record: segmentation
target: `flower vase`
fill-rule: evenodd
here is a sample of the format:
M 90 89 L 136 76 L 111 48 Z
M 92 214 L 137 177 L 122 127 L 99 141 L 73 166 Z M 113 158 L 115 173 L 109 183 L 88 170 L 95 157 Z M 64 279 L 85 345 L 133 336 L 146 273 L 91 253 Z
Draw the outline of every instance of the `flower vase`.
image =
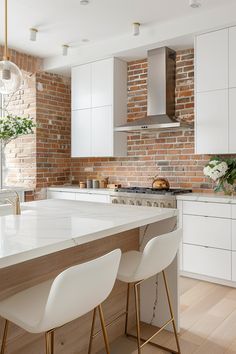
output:
M 223 190 L 225 195 L 228 196 L 233 196 L 235 192 L 235 185 L 232 185 L 226 182 L 225 182 L 223 186 Z

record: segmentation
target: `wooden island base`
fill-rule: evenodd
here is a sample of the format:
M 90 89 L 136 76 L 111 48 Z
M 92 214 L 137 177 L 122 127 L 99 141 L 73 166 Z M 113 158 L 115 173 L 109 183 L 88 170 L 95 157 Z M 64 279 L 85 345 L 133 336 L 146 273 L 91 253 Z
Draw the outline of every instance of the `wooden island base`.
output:
M 139 249 L 139 229 L 134 229 L 129 231 L 110 236 L 102 239 L 71 248 L 6 268 L 0 269 L 0 300 L 19 291 L 49 279 L 53 278 L 62 271 L 70 266 L 85 262 L 89 260 L 100 256 L 116 248 L 120 248 L 122 252 Z M 92 318 L 92 312 L 68 324 L 63 327 L 56 330 L 55 335 L 55 354 L 83 354 L 87 353 Z M 13 324 L 10 323 L 6 354 L 43 354 L 45 349 L 44 338 L 42 334 L 38 335 L 27 333 Z M 106 321 L 114 318 L 125 309 L 126 299 L 126 285 L 117 281 L 111 294 L 105 302 L 103 306 Z M 124 328 L 125 320 L 123 316 L 119 321 L 112 325 L 108 330 L 109 340 L 111 341 L 120 336 L 124 333 Z M 104 347 L 103 339 L 100 335 L 94 340 L 93 353 L 95 353 Z M 135 324 L 134 309 L 132 305 L 134 302 L 131 298 L 130 315 L 129 323 L 132 328 Z M 0 317 L 0 334 L 2 339 L 4 320 Z M 96 326 L 98 329 L 99 322 Z

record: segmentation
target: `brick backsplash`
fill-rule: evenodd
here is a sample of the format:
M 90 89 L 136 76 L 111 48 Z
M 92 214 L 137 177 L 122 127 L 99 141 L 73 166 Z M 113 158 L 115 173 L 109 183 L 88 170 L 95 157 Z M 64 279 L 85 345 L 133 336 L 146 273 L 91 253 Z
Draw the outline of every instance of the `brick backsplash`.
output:
M 109 177 L 111 182 L 121 183 L 125 186 L 151 186 L 152 178 L 157 174 L 168 178 L 172 187 L 179 187 L 192 188 L 196 191 L 212 191 L 212 184 L 203 175 L 202 170 L 210 156 L 194 154 L 194 130 L 173 130 L 151 134 L 132 134 L 128 136 L 128 156 L 117 158 L 70 158 L 70 124 L 71 120 L 70 107 L 70 83 L 68 79 L 59 75 L 41 72 L 41 60 L 25 54 L 11 51 L 12 60 L 23 70 L 24 78 L 24 84 L 22 88 L 14 97 L 8 109 L 16 113 L 32 116 L 38 124 L 35 135 L 18 139 L 8 146 L 8 160 L 10 168 L 9 183 L 36 189 L 36 198 L 42 198 L 44 188 L 51 185 L 69 183 L 78 183 L 89 177 Z M 176 81 L 176 118 L 194 122 L 194 53 L 193 48 L 177 52 Z M 147 112 L 147 59 L 144 59 L 128 63 L 128 89 L 127 112 L 128 120 L 143 118 Z M 84 172 L 88 166 L 93 168 L 93 173 Z M 29 193 L 29 199 L 33 199 L 35 194 Z M 0 46 L 0 56 L 3 51 Z
M 128 136 L 128 156 L 119 158 L 94 158 L 72 159 L 71 168 L 72 181 L 76 184 L 84 180 L 88 177 L 109 177 L 110 181 L 116 183 L 121 183 L 125 186 L 150 186 L 152 182 L 152 177 L 156 175 L 167 177 L 172 187 L 192 188 L 196 191 L 212 190 L 212 185 L 208 179 L 204 177 L 202 171 L 204 166 L 208 160 L 210 156 L 194 154 L 194 130 L 169 130 L 171 131 L 148 134 L 134 134 Z M 188 49 L 177 52 L 176 73 L 176 117 L 181 120 L 192 122 L 194 121 L 194 49 Z M 128 93 L 127 114 L 128 120 L 143 118 L 147 112 L 147 59 L 144 59 L 128 63 Z M 88 167 L 92 167 L 94 172 L 89 174 L 84 171 Z

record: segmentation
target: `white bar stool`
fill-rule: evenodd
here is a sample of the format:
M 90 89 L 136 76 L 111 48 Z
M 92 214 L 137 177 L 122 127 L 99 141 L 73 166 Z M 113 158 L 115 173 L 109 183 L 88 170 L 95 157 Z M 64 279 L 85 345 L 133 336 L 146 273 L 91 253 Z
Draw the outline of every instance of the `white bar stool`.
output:
M 103 256 L 88 262 L 71 267 L 61 273 L 53 280 L 42 283 L 18 293 L 0 302 L 0 316 L 6 319 L 4 332 L 1 349 L 1 354 L 5 353 L 6 342 L 9 324 L 9 320 L 30 333 L 45 333 L 46 347 L 46 354 L 54 354 L 54 330 L 80 317 L 94 309 L 98 308 L 99 312 L 102 330 L 107 354 L 110 354 L 108 339 L 103 314 L 101 303 L 108 297 L 114 285 L 116 278 L 121 256 L 121 251 L 117 249 Z
M 137 338 L 138 354 L 141 354 L 141 348 L 148 343 L 149 343 L 168 352 L 181 354 L 179 342 L 170 297 L 166 276 L 164 271 L 173 261 L 177 253 L 182 235 L 182 230 L 179 229 L 170 233 L 159 236 L 152 239 L 147 243 L 143 252 L 132 251 L 122 254 L 120 265 L 117 278 L 122 281 L 128 284 L 127 293 L 125 331 L 125 335 Z M 153 335 L 147 339 L 141 338 L 140 327 L 140 312 L 139 291 L 139 287 L 141 283 L 162 271 L 169 309 L 171 318 Z M 177 351 L 165 347 L 152 342 L 150 341 L 165 328 L 165 327 L 172 322 L 177 347 Z M 135 336 L 128 333 L 129 300 L 131 282 L 134 283 L 135 306 L 136 312 L 136 325 L 137 335 Z

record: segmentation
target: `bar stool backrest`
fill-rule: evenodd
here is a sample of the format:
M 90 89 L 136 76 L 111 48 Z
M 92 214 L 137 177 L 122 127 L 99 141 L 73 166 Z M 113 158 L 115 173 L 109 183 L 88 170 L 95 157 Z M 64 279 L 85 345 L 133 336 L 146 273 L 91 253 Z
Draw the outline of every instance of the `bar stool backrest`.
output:
M 117 249 L 103 256 L 93 260 L 67 269 L 57 276 L 52 284 L 43 316 L 39 324 L 39 328 L 42 332 L 49 328 L 53 329 L 61 326 L 73 320 L 82 316 L 92 310 L 104 301 L 109 295 L 115 283 L 121 256 L 121 251 Z
M 138 281 L 141 279 L 146 279 L 160 272 L 165 269 L 171 264 L 175 257 L 177 253 L 182 236 L 182 229 L 178 229 L 178 230 L 152 238 L 147 244 L 144 249 L 141 260 L 134 276 Z

